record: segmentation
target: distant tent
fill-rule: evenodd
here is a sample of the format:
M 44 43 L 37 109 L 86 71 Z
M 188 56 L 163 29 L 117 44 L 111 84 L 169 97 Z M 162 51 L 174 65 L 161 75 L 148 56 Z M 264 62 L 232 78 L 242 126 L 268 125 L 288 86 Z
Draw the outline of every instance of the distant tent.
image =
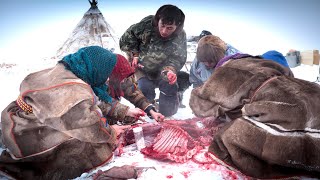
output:
M 93 1 L 88 0 L 91 6 L 89 10 L 86 12 L 81 20 L 77 25 L 70 36 L 67 40 L 57 52 L 56 57 L 61 58 L 68 54 L 76 52 L 80 48 L 87 46 L 93 45 L 97 45 L 105 48 L 111 50 L 115 50 L 118 45 L 118 38 L 114 35 L 114 31 L 109 24 L 108 24 L 100 11 L 97 6 L 97 0 L 91 0 Z

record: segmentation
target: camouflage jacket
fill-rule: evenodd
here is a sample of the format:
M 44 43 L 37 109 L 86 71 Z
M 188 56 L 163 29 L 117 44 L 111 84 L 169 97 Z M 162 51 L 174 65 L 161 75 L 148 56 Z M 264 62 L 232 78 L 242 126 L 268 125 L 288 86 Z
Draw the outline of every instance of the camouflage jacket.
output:
M 129 27 L 120 39 L 120 46 L 121 50 L 126 52 L 129 55 L 133 53 L 139 54 L 139 62 L 143 68 L 137 69 L 135 74 L 138 81 L 142 77 L 146 76 L 150 79 L 159 79 L 162 71 L 167 70 L 171 70 L 176 73 L 176 72 L 181 70 L 186 61 L 187 55 L 187 45 L 186 34 L 183 29 L 177 36 L 170 37 L 169 39 L 162 39 L 157 28 L 152 25 L 152 21 L 154 16 L 150 15 L 141 20 L 140 22 Z

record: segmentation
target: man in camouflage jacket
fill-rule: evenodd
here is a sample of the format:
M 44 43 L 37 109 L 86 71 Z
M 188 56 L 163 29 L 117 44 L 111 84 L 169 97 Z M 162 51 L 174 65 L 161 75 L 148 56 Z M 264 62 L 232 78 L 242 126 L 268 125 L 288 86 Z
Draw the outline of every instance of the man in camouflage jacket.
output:
M 149 101 L 153 101 L 156 95 L 154 89 L 158 87 L 160 91 L 159 104 L 159 112 L 166 116 L 170 116 L 176 113 L 179 105 L 177 93 L 178 91 L 178 86 L 176 82 L 177 76 L 176 77 L 177 72 L 181 70 L 186 61 L 187 56 L 186 39 L 186 34 L 183 28 L 185 14 L 178 8 L 172 5 L 165 5 L 159 8 L 155 16 L 151 15 L 144 18 L 140 22 L 129 27 L 120 40 L 120 46 L 121 50 L 126 52 L 134 68 L 136 68 L 135 75 L 139 88 L 147 98 Z

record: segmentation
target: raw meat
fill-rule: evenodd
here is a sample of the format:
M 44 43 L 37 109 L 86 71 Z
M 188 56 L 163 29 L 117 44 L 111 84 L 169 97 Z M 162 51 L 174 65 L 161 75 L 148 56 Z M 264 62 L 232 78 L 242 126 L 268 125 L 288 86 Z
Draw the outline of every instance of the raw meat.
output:
M 206 118 L 192 118 L 194 119 L 180 120 L 168 120 L 161 123 L 155 124 L 146 124 L 138 125 L 143 128 L 143 132 L 147 147 L 140 151 L 147 156 L 157 159 L 165 160 L 169 160 L 181 163 L 188 161 L 202 149 L 210 144 L 214 135 L 219 128 L 225 122 L 218 119 Z M 124 145 L 128 145 L 134 143 L 134 137 L 132 129 L 126 132 L 124 138 Z
M 146 155 L 158 159 L 168 159 L 173 161 L 182 163 L 185 162 L 191 158 L 203 148 L 199 142 L 194 141 L 192 137 L 185 131 L 178 126 L 170 125 L 164 125 L 161 131 L 155 139 L 154 144 L 142 149 L 141 152 Z

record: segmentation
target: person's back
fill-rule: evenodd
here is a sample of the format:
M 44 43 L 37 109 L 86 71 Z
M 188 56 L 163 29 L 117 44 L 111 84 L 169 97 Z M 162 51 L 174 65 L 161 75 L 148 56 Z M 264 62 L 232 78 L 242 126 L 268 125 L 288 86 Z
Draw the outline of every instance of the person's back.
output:
M 2 138 L 5 149 L 0 156 L 0 172 L 18 179 L 69 179 L 77 177 L 86 172 L 109 161 L 113 157 L 113 153 L 117 145 L 117 137 L 127 126 L 109 125 L 109 118 L 118 118 L 123 120 L 126 116 L 135 117 L 135 121 L 141 114 L 145 114 L 142 110 L 122 105 L 124 108 L 119 108 L 120 103 L 113 103 L 111 108 L 103 108 L 102 104 L 111 104 L 113 100 L 108 91 L 118 93 L 117 89 L 110 90 L 106 84 L 107 80 L 116 81 L 119 88 L 121 81 L 133 72 L 125 68 L 130 66 L 128 62 L 123 56 L 114 54 L 110 51 L 98 46 L 88 46 L 80 49 L 75 53 L 66 56 L 54 67 L 29 74 L 20 85 L 20 93 L 17 99 L 9 104 L 2 112 L 1 117 Z
M 283 55 L 275 51 L 270 51 L 260 56 L 246 56 L 243 58 L 232 58 L 225 62 L 215 69 L 215 73 L 208 79 L 203 86 L 192 90 L 190 101 L 190 106 L 196 116 L 205 117 L 214 117 L 223 119 L 227 117 L 228 121 L 225 126 L 221 128 L 209 147 L 209 152 L 219 159 L 230 166 L 239 170 L 246 175 L 256 178 L 266 179 L 284 177 L 289 177 L 297 175 L 314 175 L 318 177 L 320 173 L 320 156 L 309 149 L 318 149 L 320 143 L 317 137 L 319 134 L 320 127 L 318 122 L 320 118 L 318 111 L 320 100 L 320 87 L 318 84 L 294 78 L 292 73 Z
M 100 47 L 86 47 L 81 49 L 76 53 L 64 57 L 64 63 L 58 63 L 55 67 L 32 73 L 25 77 L 20 86 L 20 93 L 16 101 L 11 102 L 1 113 L 2 136 L 3 142 L 6 147 L 5 151 L 0 155 L 0 171 L 4 172 L 18 179 L 69 179 L 79 176 L 84 172 L 98 166 L 112 158 L 114 149 L 116 148 L 116 131 L 110 126 L 106 126 L 97 104 L 97 96 L 95 87 L 98 88 L 105 83 L 116 61 L 114 54 Z M 101 99 L 108 98 L 107 94 L 101 93 Z M 87 65 L 92 68 L 82 68 Z
M 148 16 L 138 23 L 130 26 L 120 39 L 120 49 L 132 57 L 132 66 L 136 69 L 135 76 L 138 83 L 138 86 L 149 101 L 153 101 L 155 97 L 155 88 L 159 87 L 160 92 L 159 103 L 159 112 L 166 116 L 170 116 L 176 113 L 178 106 L 178 102 L 177 93 L 178 89 L 176 81 L 177 77 L 177 72 L 181 70 L 186 61 L 187 55 L 186 33 L 183 29 L 185 15 L 180 9 L 173 5 L 165 5 L 159 8 L 155 16 Z

